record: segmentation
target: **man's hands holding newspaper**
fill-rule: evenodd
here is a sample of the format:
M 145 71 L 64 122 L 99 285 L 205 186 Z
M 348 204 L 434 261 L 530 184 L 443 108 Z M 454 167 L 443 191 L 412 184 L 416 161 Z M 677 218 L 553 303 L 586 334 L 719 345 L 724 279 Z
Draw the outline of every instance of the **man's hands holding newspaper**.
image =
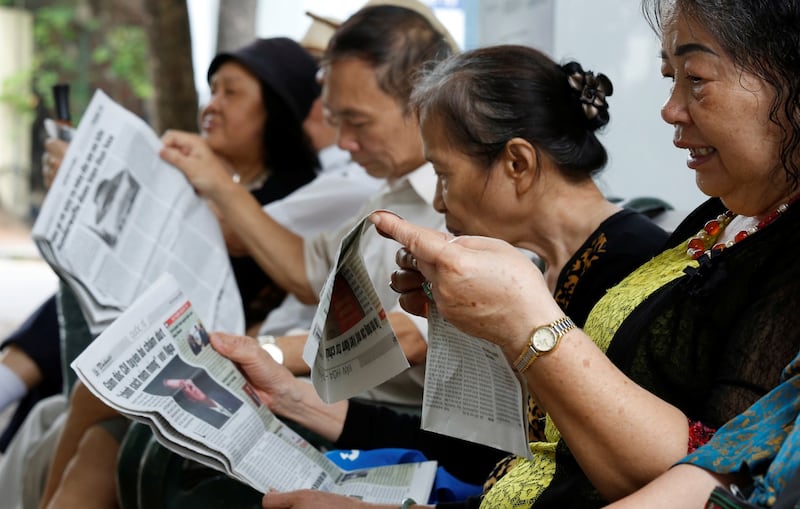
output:
M 331 441 L 335 442 L 341 434 L 349 403 L 344 401 L 328 405 L 322 401 L 311 384 L 297 378 L 286 368 L 278 363 L 264 350 L 260 347 L 257 340 L 253 338 L 222 333 L 214 333 L 210 335 L 211 345 L 218 353 L 236 363 L 258 395 L 261 400 L 272 412 L 280 417 L 290 419 Z

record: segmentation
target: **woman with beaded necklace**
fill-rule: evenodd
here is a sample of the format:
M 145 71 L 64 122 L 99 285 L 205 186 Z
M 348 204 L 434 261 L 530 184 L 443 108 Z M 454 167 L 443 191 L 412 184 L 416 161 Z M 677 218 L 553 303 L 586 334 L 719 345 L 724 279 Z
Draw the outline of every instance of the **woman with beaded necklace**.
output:
M 548 460 L 522 461 L 485 495 L 484 507 L 594 507 L 629 494 L 661 473 L 781 382 L 782 372 L 800 350 L 800 262 L 795 251 L 800 242 L 800 208 L 797 204 L 800 162 L 800 2 L 792 0 L 763 3 L 735 0 L 720 3 L 697 0 L 644 0 L 644 7 L 662 38 L 662 73 L 674 82 L 661 114 L 674 128 L 674 145 L 688 151 L 687 166 L 695 172 L 698 187 L 712 198 L 692 212 L 670 237 L 666 250 L 622 281 L 595 306 L 582 330 L 558 328 L 546 344 L 537 340 L 565 315 L 548 294 L 544 280 L 515 249 L 499 241 L 474 237 L 449 241 L 440 233 L 424 230 L 383 212 L 372 217 L 380 230 L 407 246 L 392 285 L 405 293 L 401 301 L 408 310 L 424 313 L 427 287 L 444 317 L 462 330 L 502 346 L 508 360 L 524 376 L 539 405 L 548 411 L 547 438 L 559 440 L 554 455 L 558 469 Z M 753 445 L 741 440 L 738 446 L 745 449 Z M 724 450 L 733 455 L 736 445 Z

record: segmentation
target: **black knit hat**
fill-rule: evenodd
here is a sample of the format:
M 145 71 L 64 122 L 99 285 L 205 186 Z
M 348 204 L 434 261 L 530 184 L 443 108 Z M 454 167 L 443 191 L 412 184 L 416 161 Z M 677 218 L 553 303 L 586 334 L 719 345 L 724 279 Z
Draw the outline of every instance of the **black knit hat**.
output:
M 316 80 L 317 64 L 310 54 L 296 42 L 288 38 L 280 38 L 258 39 L 248 45 L 233 51 L 220 53 L 212 60 L 206 77 L 210 84 L 211 77 L 223 63 L 233 60 L 242 65 L 282 99 L 296 116 L 300 124 L 306 118 L 314 101 L 320 94 L 321 90 Z

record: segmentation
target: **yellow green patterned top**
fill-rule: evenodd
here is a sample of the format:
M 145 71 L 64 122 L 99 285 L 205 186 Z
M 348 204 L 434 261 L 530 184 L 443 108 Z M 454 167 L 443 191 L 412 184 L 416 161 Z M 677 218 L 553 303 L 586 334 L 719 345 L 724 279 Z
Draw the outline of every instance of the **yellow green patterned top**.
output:
M 632 311 L 658 289 L 683 275 L 687 266 L 697 267 L 698 263 L 686 256 L 686 243 L 682 242 L 673 248 L 663 252 L 636 270 L 608 292 L 593 308 L 583 329 L 603 352 L 607 351 L 615 332 Z M 549 485 L 556 470 L 555 454 L 556 446 L 560 438 L 560 433 L 548 414 L 546 421 L 545 434 L 547 441 L 530 443 L 533 460 L 519 458 L 511 470 L 496 482 L 483 498 L 481 508 L 494 509 L 529 508 Z

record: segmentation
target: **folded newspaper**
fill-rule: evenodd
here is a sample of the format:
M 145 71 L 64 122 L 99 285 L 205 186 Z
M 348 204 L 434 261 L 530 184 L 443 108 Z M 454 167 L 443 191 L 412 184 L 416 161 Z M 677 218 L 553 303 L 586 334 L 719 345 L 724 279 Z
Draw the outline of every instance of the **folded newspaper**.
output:
M 414 463 L 344 472 L 273 415 L 259 399 L 254 390 L 232 362 L 218 354 L 210 345 L 208 332 L 173 276 L 165 274 L 150 287 L 71 364 L 73 368 L 87 387 L 103 401 L 123 414 L 150 425 L 159 441 L 166 447 L 186 457 L 222 471 L 262 492 L 272 489 L 283 491 L 309 488 L 338 493 L 377 503 L 392 503 L 407 497 L 427 501 L 437 468 L 435 462 Z
M 430 305 L 429 333 L 422 415 L 423 429 L 486 445 L 524 457 L 529 457 L 526 414 L 527 392 L 497 345 L 461 332 L 439 315 L 434 305 Z M 312 380 L 320 397 L 328 402 L 349 398 L 385 381 L 406 369 L 409 365 L 394 334 L 359 253 L 359 243 L 366 228 L 371 227 L 366 216 L 341 241 L 337 262 L 320 294 L 320 301 L 304 351 L 304 359 L 311 368 Z
M 319 302 L 303 353 L 304 360 L 310 366 L 312 383 L 322 399 L 328 403 L 353 397 L 384 382 L 406 370 L 409 365 L 390 323 L 386 311 L 379 298 L 367 271 L 360 250 L 360 241 L 365 230 L 372 226 L 367 220 L 367 216 L 357 223 L 341 241 L 337 260 L 321 290 Z
M 218 222 L 206 203 L 198 196 L 182 174 L 158 157 L 162 142 L 146 123 L 98 90 L 83 115 L 32 230 L 32 236 L 43 257 L 75 293 L 91 331 L 97 335 L 159 276 L 166 271 L 173 273 L 209 324 L 215 328 L 233 332 L 244 331 L 244 316 L 241 301 Z

